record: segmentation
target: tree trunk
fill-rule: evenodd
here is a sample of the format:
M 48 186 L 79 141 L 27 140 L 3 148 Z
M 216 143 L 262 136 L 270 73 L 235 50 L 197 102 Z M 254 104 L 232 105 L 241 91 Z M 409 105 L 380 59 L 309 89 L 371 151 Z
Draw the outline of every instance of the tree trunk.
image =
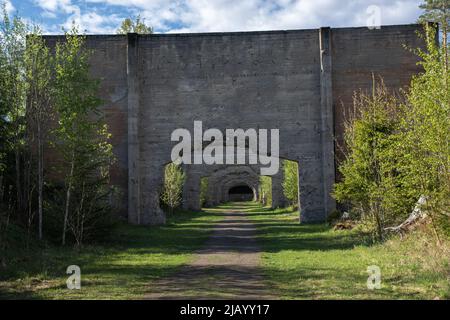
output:
M 72 155 L 71 166 L 69 177 L 69 182 L 66 194 L 66 201 L 64 218 L 63 227 L 62 241 L 62 245 L 65 245 L 65 241 L 67 228 L 68 216 L 69 214 L 70 202 L 73 176 L 74 168 L 74 156 L 75 158 L 74 151 L 73 151 Z
M 448 88 L 448 84 L 447 82 L 448 76 L 447 78 L 449 64 L 448 57 L 448 47 L 447 43 L 448 39 L 448 27 L 449 26 L 445 25 L 443 27 L 443 40 L 444 58 L 444 70 L 445 74 L 444 79 L 446 87 Z
M 22 194 L 21 181 L 20 183 L 21 178 L 20 161 L 20 153 L 18 149 L 18 145 L 15 148 L 15 158 L 16 174 L 16 178 L 17 206 L 20 215 L 21 212 L 22 214 L 23 204 L 22 198 Z
M 39 240 L 42 240 L 43 236 L 42 223 L 43 225 L 43 144 L 42 139 L 41 124 L 39 120 L 37 124 L 38 130 L 38 215 Z

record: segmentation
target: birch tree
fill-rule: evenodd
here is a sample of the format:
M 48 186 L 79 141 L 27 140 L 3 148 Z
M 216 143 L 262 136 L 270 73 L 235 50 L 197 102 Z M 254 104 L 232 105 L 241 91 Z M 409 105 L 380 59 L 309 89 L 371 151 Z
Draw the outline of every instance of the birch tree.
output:
M 27 88 L 27 110 L 29 130 L 36 133 L 37 182 L 38 196 L 38 236 L 41 240 L 43 236 L 43 209 L 44 167 L 44 148 L 48 142 L 47 138 L 51 118 L 52 120 L 53 110 L 51 104 L 52 72 L 52 57 L 49 52 L 49 50 L 40 34 L 39 28 L 35 28 L 32 34 L 27 37 L 27 47 L 25 57 L 25 61 L 27 68 L 26 78 Z
M 99 108 L 102 102 L 98 97 L 99 82 L 91 77 L 89 73 L 89 54 L 84 45 L 86 37 L 78 35 L 78 29 L 74 26 L 65 36 L 65 42 L 56 44 L 55 65 L 55 107 L 58 119 L 58 126 L 55 132 L 57 137 L 56 146 L 64 159 L 65 189 L 65 204 L 63 210 L 62 244 L 66 244 L 66 235 L 69 226 L 78 246 L 81 246 L 87 228 L 88 216 L 98 212 L 98 206 L 102 207 L 106 203 L 99 200 L 104 199 L 105 190 L 109 175 L 109 167 L 113 161 L 111 145 L 108 141 L 110 137 L 108 129 L 101 118 Z
M 163 203 L 167 205 L 172 213 L 181 203 L 182 197 L 182 190 L 185 179 L 185 174 L 178 164 L 173 163 L 169 163 L 165 168 L 164 184 L 163 191 L 161 197 Z

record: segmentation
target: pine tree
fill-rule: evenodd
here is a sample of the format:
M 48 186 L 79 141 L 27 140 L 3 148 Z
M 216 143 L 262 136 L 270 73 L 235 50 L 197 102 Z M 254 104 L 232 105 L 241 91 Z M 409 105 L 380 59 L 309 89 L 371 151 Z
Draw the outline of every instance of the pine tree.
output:
M 440 28 L 442 36 L 442 46 L 444 58 L 444 68 L 448 71 L 449 62 L 448 43 L 448 36 L 450 25 L 450 0 L 426 0 L 426 2 L 420 5 L 421 9 L 425 10 L 424 14 L 422 14 L 419 20 L 423 22 L 433 22 L 438 24 Z

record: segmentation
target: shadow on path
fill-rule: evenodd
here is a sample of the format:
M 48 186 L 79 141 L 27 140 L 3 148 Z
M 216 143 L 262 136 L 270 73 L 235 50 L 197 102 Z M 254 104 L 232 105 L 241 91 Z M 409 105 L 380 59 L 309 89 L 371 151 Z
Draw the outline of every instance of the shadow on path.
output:
M 230 211 L 223 213 L 224 219 L 215 226 L 213 233 L 203 248 L 196 253 L 192 262 L 173 275 L 151 283 L 146 299 L 272 299 L 270 295 L 260 268 L 261 251 L 256 241 L 256 228 L 247 218 L 244 213 L 232 210 L 225 209 Z

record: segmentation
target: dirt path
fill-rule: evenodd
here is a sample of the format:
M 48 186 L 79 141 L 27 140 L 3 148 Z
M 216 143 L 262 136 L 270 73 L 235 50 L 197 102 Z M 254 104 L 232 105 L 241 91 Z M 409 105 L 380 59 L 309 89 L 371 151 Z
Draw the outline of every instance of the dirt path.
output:
M 198 251 L 192 263 L 183 267 L 179 272 L 171 276 L 152 283 L 148 293 L 144 298 L 149 299 L 272 299 L 266 286 L 259 266 L 260 264 L 261 252 L 255 238 L 255 226 L 246 218 L 244 213 L 232 211 L 224 214 L 224 219 L 214 227 L 213 233 L 202 250 Z

